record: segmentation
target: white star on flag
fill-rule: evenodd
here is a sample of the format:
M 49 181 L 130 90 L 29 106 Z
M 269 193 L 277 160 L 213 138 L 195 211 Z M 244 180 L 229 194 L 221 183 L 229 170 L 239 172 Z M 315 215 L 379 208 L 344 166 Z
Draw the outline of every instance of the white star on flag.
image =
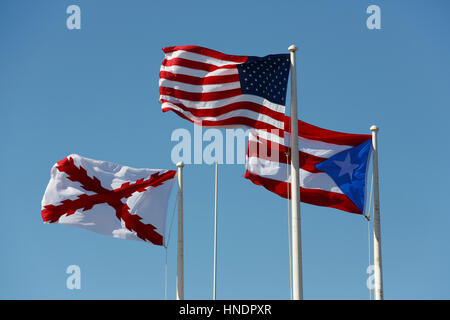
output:
M 336 160 L 334 161 L 336 165 L 340 167 L 339 177 L 343 175 L 348 173 L 350 177 L 350 180 L 352 180 L 352 176 L 355 169 L 359 167 L 359 166 L 360 165 L 351 163 L 350 153 L 347 153 L 346 157 L 344 161 L 340 161 Z

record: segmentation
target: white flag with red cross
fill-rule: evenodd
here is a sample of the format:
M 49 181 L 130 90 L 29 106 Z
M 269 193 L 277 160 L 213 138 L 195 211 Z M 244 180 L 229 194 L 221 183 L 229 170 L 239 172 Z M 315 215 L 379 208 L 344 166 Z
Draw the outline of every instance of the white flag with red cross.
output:
M 116 238 L 148 241 L 156 245 L 164 245 L 167 209 L 171 190 L 176 176 L 176 170 L 137 169 L 108 162 L 85 158 L 78 155 L 72 154 L 56 163 L 51 170 L 51 177 L 43 198 L 41 214 L 44 222 L 65 224 L 83 228 Z

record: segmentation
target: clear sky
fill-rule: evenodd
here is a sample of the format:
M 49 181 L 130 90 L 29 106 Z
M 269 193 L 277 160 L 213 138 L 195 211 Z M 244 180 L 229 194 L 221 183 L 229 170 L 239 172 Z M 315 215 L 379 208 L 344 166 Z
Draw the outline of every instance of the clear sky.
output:
M 0 8 L 0 212 L 2 218 L 0 280 L 0 299 L 164 299 L 165 249 L 144 242 L 119 240 L 69 226 L 43 224 L 40 212 L 41 201 L 54 163 L 71 153 L 139 168 L 176 168 L 169 157 L 175 143 L 170 140 L 173 129 L 184 128 L 194 132 L 191 124 L 172 113 L 162 113 L 158 99 L 158 74 L 165 46 L 194 44 L 237 55 L 263 55 L 287 52 L 288 45 L 297 44 L 299 117 L 303 120 L 328 129 L 354 133 L 368 133 L 371 125 L 379 125 L 379 152 L 384 290 L 386 299 L 449 299 L 450 219 L 448 206 L 449 156 L 450 49 L 448 16 L 450 5 L 448 1 L 323 0 L 319 1 L 86 1 L 73 0 L 31 1 L 1 1 Z M 244 165 L 220 165 L 217 299 L 289 299 L 289 269 L 287 201 L 243 178 Z M 369 299 L 366 270 L 369 264 L 367 221 L 363 217 L 331 209 L 302 204 L 301 208 L 304 292 L 305 299 Z M 208 299 L 212 298 L 213 250 L 214 166 L 203 164 L 185 166 L 185 299 Z M 168 298 L 175 299 L 176 253 L 176 222 L 175 218 L 168 250 Z M 77 264 L 81 269 L 81 290 L 66 289 L 66 267 Z M 66 8 L 73 3 L 81 7 L 81 30 L 68 30 Z M 367 7 L 374 4 L 381 8 L 381 30 L 370 30 L 366 27 Z M 172 197 L 168 214 L 169 226 L 174 202 Z

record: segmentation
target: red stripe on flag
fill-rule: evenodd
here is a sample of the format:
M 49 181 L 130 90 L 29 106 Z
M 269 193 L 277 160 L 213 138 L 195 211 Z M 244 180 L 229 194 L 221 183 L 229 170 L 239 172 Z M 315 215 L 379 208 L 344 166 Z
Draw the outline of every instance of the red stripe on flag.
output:
M 371 135 L 363 134 L 353 134 L 334 131 L 321 128 L 299 120 L 298 123 L 299 136 L 303 138 L 339 145 L 356 146 L 366 141 L 371 139 Z M 290 132 L 290 117 L 286 117 L 284 126 L 286 132 Z
M 300 188 L 300 194 L 301 202 L 319 206 L 329 207 L 357 214 L 362 214 L 362 212 L 346 195 L 317 189 L 310 189 Z M 290 183 L 274 180 L 256 175 L 246 171 L 244 178 L 248 179 L 254 183 L 254 184 L 262 186 L 268 190 L 271 191 L 284 198 L 288 198 L 288 191 L 290 196 L 291 188 Z
M 265 122 L 263 122 L 249 118 L 240 116 L 236 117 L 232 117 L 227 119 L 221 120 L 207 120 L 197 121 L 187 116 L 181 112 L 170 107 L 163 107 L 162 110 L 164 112 L 171 111 L 175 113 L 181 117 L 191 122 L 204 127 L 215 127 L 224 126 L 231 127 L 242 126 L 246 126 L 257 129 L 280 130 L 279 129 Z
M 210 72 L 220 69 L 232 69 L 236 68 L 236 65 L 232 64 L 228 65 L 218 66 L 201 62 L 179 58 L 173 58 L 169 60 L 165 59 L 163 60 L 162 65 L 167 67 L 176 66 L 180 66 L 193 69 L 201 70 L 205 71 Z
M 248 110 L 253 111 L 257 113 L 263 114 L 268 116 L 279 121 L 283 121 L 284 114 L 272 110 L 262 105 L 256 103 L 243 101 L 229 104 L 224 106 L 208 109 L 199 109 L 187 107 L 180 103 L 175 103 L 164 99 L 160 99 L 161 103 L 169 103 L 174 105 L 190 113 L 196 117 L 216 117 L 233 111 L 240 110 Z
M 160 71 L 159 75 L 160 79 L 165 79 L 173 81 L 180 82 L 193 85 L 201 85 L 222 84 L 227 83 L 236 82 L 240 81 L 238 74 L 226 75 L 220 76 L 198 77 L 181 74 L 176 74 L 166 71 Z
M 238 96 L 242 94 L 241 88 L 232 89 L 230 90 L 226 90 L 215 92 L 198 93 L 185 91 L 167 87 L 160 87 L 160 95 L 166 95 L 181 99 L 193 101 L 212 101 L 224 99 L 233 97 Z
M 243 63 L 247 60 L 248 56 L 242 56 L 230 55 L 226 54 L 210 49 L 198 46 L 188 45 L 184 46 L 177 46 L 167 47 L 162 49 L 166 54 L 172 52 L 180 50 L 186 51 L 203 55 L 222 60 L 234 62 L 239 63 Z
M 261 143 L 259 143 L 253 140 L 249 140 L 247 152 L 248 157 L 256 157 L 262 159 L 269 160 L 273 161 L 272 152 L 278 152 L 278 158 L 277 162 L 288 164 L 291 162 L 290 153 L 291 149 L 272 141 L 268 141 L 260 138 Z M 327 158 L 318 157 L 301 151 L 299 151 L 299 163 L 300 169 L 302 169 L 312 173 L 318 173 L 322 172 L 314 166 Z M 264 152 L 264 148 L 260 148 L 261 144 L 266 144 L 267 152 Z

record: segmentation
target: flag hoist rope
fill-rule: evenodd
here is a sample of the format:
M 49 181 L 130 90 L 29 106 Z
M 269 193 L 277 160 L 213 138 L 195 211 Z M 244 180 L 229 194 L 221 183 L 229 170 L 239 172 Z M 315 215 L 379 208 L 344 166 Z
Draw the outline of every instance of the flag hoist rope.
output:
M 373 189 L 373 174 L 372 172 L 371 181 L 371 185 L 369 197 L 368 207 L 367 211 L 368 215 L 367 214 L 363 213 L 365 218 L 367 219 L 368 237 L 368 264 L 369 268 L 372 264 L 371 257 L 371 229 L 370 222 L 372 215 L 371 213 L 373 209 L 372 205 Z M 368 287 L 369 291 L 369 300 L 372 300 L 372 290 L 369 285 Z
M 167 300 L 167 285 L 168 267 L 168 253 L 167 246 L 164 246 L 165 252 L 165 260 L 164 277 L 164 299 Z
M 170 221 L 168 233 L 164 246 L 165 252 L 165 267 L 164 288 L 164 295 L 166 301 L 167 299 L 167 287 L 168 267 L 168 248 L 170 240 L 171 233 L 175 212 L 176 207 L 177 209 L 178 199 L 178 192 L 177 190 L 176 197 L 174 203 Z

